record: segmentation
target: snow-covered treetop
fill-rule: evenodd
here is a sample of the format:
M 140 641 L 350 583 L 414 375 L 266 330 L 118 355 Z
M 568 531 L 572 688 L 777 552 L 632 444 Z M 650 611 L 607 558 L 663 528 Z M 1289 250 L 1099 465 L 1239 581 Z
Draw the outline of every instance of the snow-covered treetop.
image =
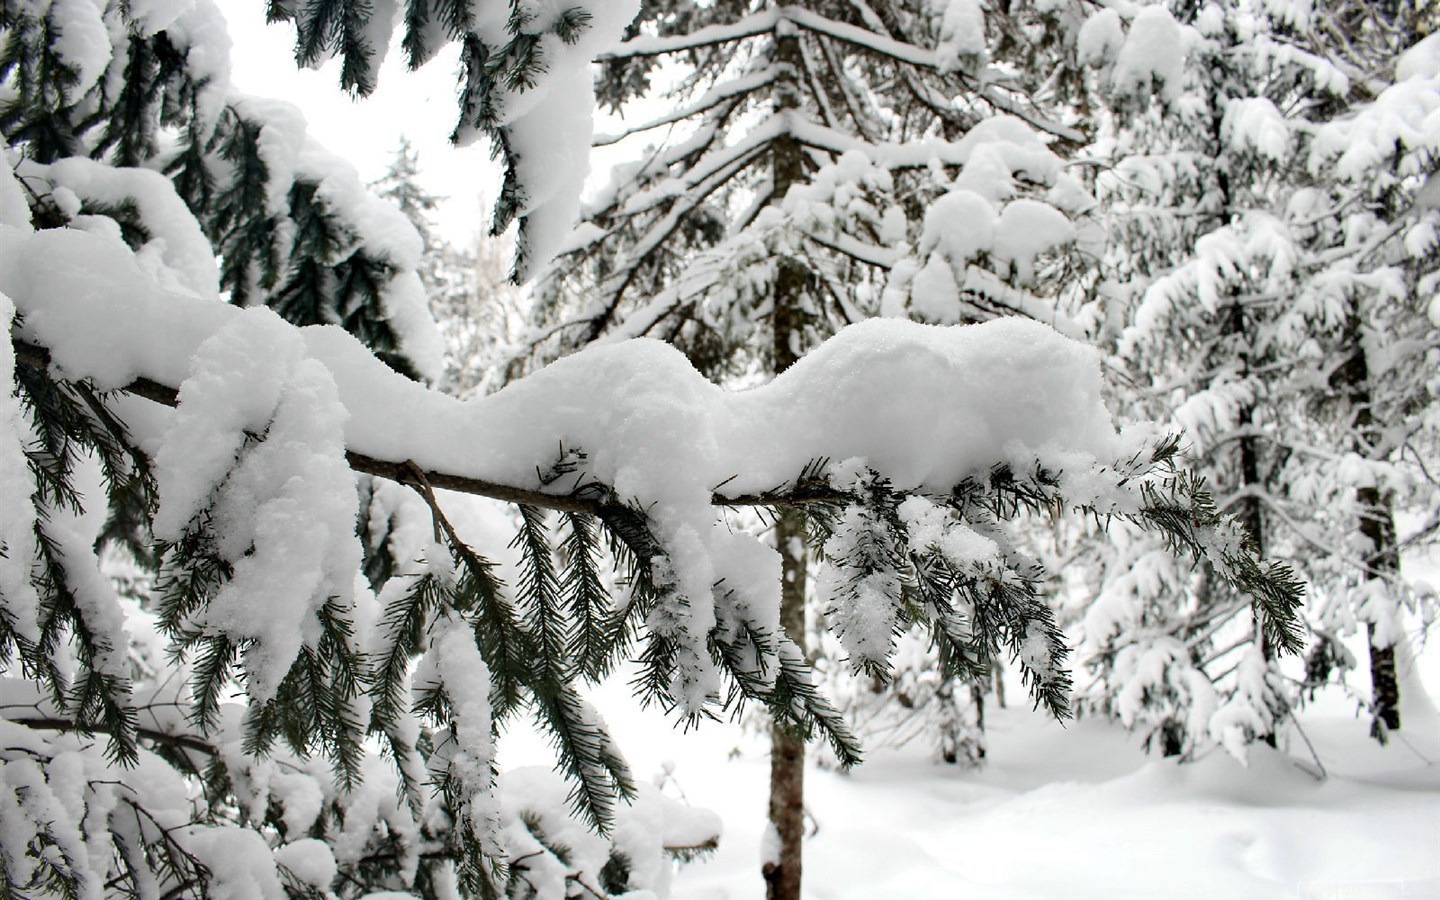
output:
M 1066 72 L 1073 21 L 1055 6 L 986 11 L 977 3 L 904 2 L 880 8 L 840 2 L 764 6 L 729 2 L 704 6 L 657 4 L 645 7 L 620 44 L 603 55 L 597 83 L 602 101 L 634 122 L 594 141 L 636 147 L 636 162 L 619 165 L 581 211 L 582 223 L 538 286 L 534 330 L 515 355 L 541 363 L 589 342 L 648 335 L 679 345 L 710 374 L 737 374 L 767 346 L 776 285 L 788 270 L 803 271 L 804 299 L 788 301 L 799 310 L 798 346 L 807 346 L 868 315 L 904 315 L 941 325 L 1011 314 L 1029 315 L 1075 337 L 1093 326 L 1087 263 L 1098 253 L 1091 199 L 1056 150 L 1084 139 L 1063 112 L 1048 116 L 1040 102 L 1066 90 L 1059 82 L 1041 87 L 1015 71 L 1016 58 L 1036 53 Z M 660 75 L 672 83 L 673 108 L 660 114 L 626 105 Z M 1008 36 L 1024 28 L 1037 37 L 1020 47 Z M 1002 62 L 992 57 L 992 47 L 1017 56 Z

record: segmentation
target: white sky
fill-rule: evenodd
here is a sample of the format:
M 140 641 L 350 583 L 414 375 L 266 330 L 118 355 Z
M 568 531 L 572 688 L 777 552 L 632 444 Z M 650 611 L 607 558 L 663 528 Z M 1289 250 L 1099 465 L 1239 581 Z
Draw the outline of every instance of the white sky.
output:
M 488 220 L 490 201 L 499 191 L 499 168 L 490 161 L 488 141 L 482 140 L 467 148 L 455 149 L 448 141 L 457 114 L 456 85 L 458 47 L 452 44 L 418 72 L 406 72 L 399 46 L 394 47 L 382 67 L 376 91 L 366 99 L 355 101 L 339 90 L 339 61 L 332 60 L 318 70 L 298 70 L 293 59 L 294 29 L 289 22 L 266 26 L 262 0 L 217 0 L 228 21 L 234 48 L 232 52 L 233 82 L 245 93 L 286 100 L 302 108 L 314 139 L 353 164 L 366 182 L 379 178 L 394 157 L 401 135 L 407 136 L 420 155 L 422 188 L 444 199 L 438 216 L 443 235 L 460 243 L 480 232 Z
M 407 136 L 419 154 L 422 188 L 443 199 L 437 218 L 442 234 L 459 244 L 484 231 L 501 182 L 500 167 L 490 160 L 488 140 L 482 139 L 468 148 L 456 149 L 448 142 L 457 114 L 458 45 L 451 43 L 418 72 L 406 72 L 398 39 L 382 65 L 377 88 L 368 98 L 356 101 L 339 89 L 339 61 L 333 59 L 317 70 L 298 70 L 293 59 L 294 28 L 290 23 L 266 25 L 263 0 L 216 0 L 227 19 L 232 40 L 232 79 L 237 88 L 252 95 L 287 100 L 302 109 L 309 123 L 311 135 L 325 147 L 353 164 L 367 183 L 380 177 L 393 159 L 401 136 Z M 638 156 L 647 142 L 671 135 L 662 129 L 595 151 L 587 191 L 604 183 L 610 165 Z M 669 105 L 664 99 L 635 103 L 623 117 L 597 112 L 596 133 L 619 131 L 627 122 L 647 121 Z M 663 73 L 655 77 L 660 84 L 666 80 Z

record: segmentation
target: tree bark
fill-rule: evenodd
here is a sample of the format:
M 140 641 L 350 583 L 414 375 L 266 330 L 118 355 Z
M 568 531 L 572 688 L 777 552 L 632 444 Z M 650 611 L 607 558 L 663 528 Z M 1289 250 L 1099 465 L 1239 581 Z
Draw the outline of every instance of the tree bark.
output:
M 765 860 L 762 870 L 768 900 L 799 900 L 803 863 L 805 745 L 777 723 L 771 727 L 771 775 L 768 813 L 775 840 L 773 858 Z M 781 512 L 775 526 L 776 541 L 782 560 L 781 624 L 789 638 L 805 649 L 805 592 L 806 584 L 805 525 L 803 512 L 788 509 Z
M 775 858 L 766 861 L 762 870 L 766 885 L 767 900 L 800 900 L 803 863 L 805 744 L 779 725 L 772 725 L 771 769 L 769 818 L 776 837 Z M 807 574 L 806 525 L 803 511 L 788 507 L 779 512 L 775 526 L 776 545 L 782 560 L 780 623 L 787 636 L 805 653 L 806 649 L 805 604 Z M 773 325 L 775 373 L 779 374 L 796 361 L 803 328 L 803 296 L 806 273 L 797 261 L 787 259 L 780 262 L 775 287 Z
M 972 754 L 972 762 L 977 764 L 986 757 L 985 732 L 986 727 L 985 714 L 985 701 L 989 677 L 970 682 L 970 694 L 975 713 L 976 742 Z
M 776 840 L 772 857 L 762 865 L 767 900 L 800 900 L 804 826 L 804 744 L 779 726 L 772 726 L 771 770 L 769 816 Z M 773 295 L 772 330 L 773 372 L 777 375 L 789 368 L 800 356 L 806 323 L 805 297 L 808 274 L 804 265 L 792 257 L 778 259 Z M 776 543 L 782 559 L 781 625 L 789 638 L 805 652 L 805 599 L 806 577 L 805 522 L 803 512 L 786 508 L 780 511 L 775 527 Z M 775 85 L 776 113 L 785 116 L 800 106 L 799 74 L 802 60 L 798 36 L 781 32 L 775 44 L 775 63 L 781 74 Z M 773 144 L 771 154 L 772 197 L 779 202 L 791 187 L 806 180 L 804 150 L 794 138 L 782 133 Z
M 1266 548 L 1264 515 L 1261 499 L 1255 492 L 1264 488 L 1260 469 L 1258 440 L 1254 435 L 1257 425 L 1255 403 L 1249 403 L 1240 411 L 1239 424 L 1245 433 L 1238 442 L 1240 477 L 1239 489 L 1242 495 L 1238 517 L 1248 533 L 1256 555 L 1262 557 Z M 1239 338 L 1241 347 L 1239 357 L 1242 373 L 1248 376 L 1250 370 L 1249 337 L 1243 308 L 1238 300 L 1232 305 L 1225 332 Z M 1254 612 L 1254 637 L 1267 664 L 1275 660 L 1276 654 L 1264 632 L 1258 612 Z M 1277 738 L 1273 727 L 1265 735 L 1256 735 L 1271 747 L 1277 746 Z M 1167 737 L 1167 756 L 1170 741 Z
M 1399 564 L 1392 498 L 1374 484 L 1357 487 L 1355 498 L 1359 513 L 1358 530 L 1369 546 L 1364 561 L 1366 569 L 1362 576 L 1366 582 L 1377 581 L 1393 582 L 1399 571 Z M 1375 456 L 1373 443 L 1377 428 L 1369 384 L 1368 361 L 1360 339 L 1359 322 L 1352 319 L 1346 334 L 1349 358 L 1338 374 L 1343 380 L 1352 410 L 1352 449 L 1364 460 Z M 1375 624 L 1371 621 L 1367 626 L 1374 719 L 1371 730 L 1372 737 L 1384 743 L 1389 732 L 1400 730 L 1399 690 L 1394 646 L 1388 643 L 1380 646 Z

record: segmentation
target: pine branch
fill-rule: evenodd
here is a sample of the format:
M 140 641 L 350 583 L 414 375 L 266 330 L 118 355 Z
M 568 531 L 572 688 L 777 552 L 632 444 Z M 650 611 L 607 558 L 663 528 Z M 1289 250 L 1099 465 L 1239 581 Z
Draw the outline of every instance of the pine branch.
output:
M 7 704 L 0 708 L 5 720 L 29 728 L 40 730 L 87 734 L 110 734 L 110 727 L 102 723 L 97 723 L 82 730 L 77 727 L 73 719 L 60 716 L 40 705 L 18 706 Z M 204 754 L 208 756 L 218 756 L 222 751 L 203 733 L 182 732 L 176 733 L 137 725 L 133 731 L 138 739 L 161 745 Z M 137 712 L 145 711 L 142 706 Z
M 561 549 L 564 562 L 561 585 L 573 624 L 567 641 L 566 657 L 574 662 L 569 677 L 579 676 L 591 681 L 598 681 L 608 674 L 619 655 L 624 642 L 618 640 L 622 619 L 611 606 L 608 592 L 600 580 L 598 564 L 600 551 L 593 518 L 570 512 L 566 517 L 568 532 Z
M 413 579 L 412 588 L 385 608 L 379 627 L 381 638 L 380 649 L 371 658 L 368 672 L 369 694 L 373 704 L 369 732 L 383 735 L 403 780 L 407 797 L 417 801 L 422 786 L 411 777 L 410 768 L 402 763 L 415 749 L 401 734 L 399 722 L 409 714 L 410 674 L 412 661 L 422 652 L 429 625 L 448 599 L 446 588 L 437 576 L 428 571 Z
M 538 716 L 550 733 L 555 745 L 559 762 L 574 783 L 569 798 L 573 809 L 602 835 L 608 833 L 613 823 L 616 798 L 634 799 L 636 788 L 627 765 L 619 754 L 612 739 L 589 706 L 571 685 L 564 684 L 551 691 L 537 691 L 535 697 Z
M 203 650 L 192 671 L 191 680 L 191 692 L 194 700 L 189 719 L 203 731 L 212 731 L 219 726 L 221 700 L 230 682 L 230 673 L 239 660 L 239 647 L 225 636 L 213 636 L 200 641 Z
M 824 549 L 827 560 L 844 578 L 837 593 L 828 599 L 826 618 L 848 653 L 851 666 L 875 678 L 887 679 L 890 671 L 889 659 L 901 630 L 902 579 L 905 567 L 904 530 L 895 511 L 901 499 L 891 488 L 889 481 L 872 472 L 864 483 L 856 486 L 857 500 L 845 509 Z M 881 625 L 888 622 L 883 646 L 875 646 Z
M 1239 592 L 1251 597 L 1262 628 L 1271 645 L 1284 652 L 1297 653 L 1303 649 L 1304 641 L 1298 611 L 1305 588 L 1290 566 L 1280 562 L 1260 560 L 1253 554 L 1237 523 L 1231 518 L 1219 513 L 1201 478 L 1190 473 L 1177 471 L 1157 483 L 1142 484 L 1145 505 L 1136 515 L 1126 517 L 1145 527 L 1160 531 L 1173 550 L 1183 550 L 1212 563 L 1222 578 Z
M 58 708 L 67 711 L 80 731 L 104 724 L 110 737 L 106 748 L 113 761 L 128 765 L 136 760 L 129 676 L 115 671 L 115 657 L 122 651 L 113 644 L 115 637 L 100 627 L 106 613 L 91 604 L 111 602 L 104 596 L 76 596 L 85 590 L 72 576 L 72 567 L 93 565 L 90 547 L 65 546 L 53 533 L 52 514 L 57 508 L 79 515 L 83 499 L 72 483 L 75 466 L 84 453 L 97 456 L 107 494 L 124 504 L 124 515 L 146 510 L 155 493 L 147 462 L 128 443 L 123 428 L 86 384 L 52 379 L 46 370 L 17 368 L 17 392 L 33 426 L 34 441 L 23 449 L 35 483 L 33 536 L 36 555 L 32 576 L 40 598 L 38 643 L 21 636 L 10 617 L 0 624 L 0 656 L 18 651 L 24 667 L 48 687 Z M 63 659 L 73 653 L 79 669 L 73 681 L 66 677 Z M 67 559 L 67 555 L 79 552 L 81 559 Z
M 789 721 L 798 726 L 802 735 L 808 738 L 813 728 L 818 728 L 830 744 L 842 768 L 849 768 L 862 761 L 862 748 L 843 717 L 813 683 L 813 669 L 795 644 L 783 636 L 778 639 L 780 667 L 776 674 L 774 690 L 764 699 L 770 711 L 780 713 L 782 722 Z
M 646 631 L 643 648 L 637 660 L 642 670 L 631 682 L 632 688 L 639 697 L 643 706 L 657 705 L 668 712 L 680 704 L 674 689 L 675 677 L 680 668 L 681 645 L 679 640 L 681 629 L 673 614 L 658 617 L 652 613 L 645 617 Z M 685 603 L 684 598 L 670 599 L 663 590 L 657 592 L 652 606 L 660 609 L 668 598 L 673 606 Z
M 729 100 L 747 96 L 772 84 L 778 76 L 772 68 L 760 72 L 740 77 L 713 88 L 692 103 L 665 114 L 615 133 L 595 135 L 592 139 L 592 147 L 607 146 L 619 142 L 632 135 L 662 127 L 699 115 L 717 107 Z
M 686 679 L 716 663 L 740 696 L 761 701 L 800 735 L 822 730 L 845 765 L 859 760 L 859 748 L 843 720 L 815 688 L 806 659 L 787 641 L 757 632 L 752 622 L 729 634 L 712 631 L 708 657 L 697 661 L 684 628 L 687 602 L 669 587 L 668 557 L 643 510 L 621 501 L 606 485 L 586 481 L 563 493 L 545 493 L 584 462 L 580 453 L 564 454 L 549 473 L 537 472 L 538 491 L 421 470 L 413 461 L 387 462 L 349 453 L 351 466 L 410 485 L 426 500 L 459 574 L 452 586 L 422 579 L 383 619 L 388 648 L 363 671 L 340 630 L 303 652 L 270 703 L 252 709 L 245 746 L 258 753 L 280 736 L 300 755 L 321 746 L 347 779 L 359 763 L 341 753 L 342 745 L 359 747 L 361 726 L 348 713 L 363 676 L 375 702 L 369 728 L 391 735 L 403 711 L 405 671 L 434 612 L 447 607 L 464 616 L 492 678 L 494 715 L 501 720 L 531 699 L 555 736 L 563 762 L 576 780 L 576 809 L 599 824 L 609 819 L 608 799 L 628 778 L 602 733 L 571 696 L 570 677 L 603 673 L 644 624 L 646 635 L 636 687 L 646 701 L 690 709 L 698 701 Z M 932 623 L 945 671 L 964 677 L 984 674 L 1000 645 L 1017 660 L 1036 700 L 1058 716 L 1068 715 L 1069 676 L 1062 666 L 1067 650 L 1049 607 L 1039 600 L 1040 569 L 1005 542 L 995 524 L 1027 512 L 1053 512 L 1066 503 L 1061 476 L 1037 465 L 1024 473 L 1002 464 L 957 484 L 940 503 L 956 523 L 979 529 L 997 542 L 1001 556 L 982 565 L 912 548 L 898 509 L 909 492 L 897 492 L 878 473 L 837 487 L 823 459 L 808 464 L 794 482 L 764 493 L 731 496 L 712 492 L 716 505 L 805 505 L 815 510 L 813 533 L 836 563 L 849 569 L 850 606 L 868 605 L 881 578 L 890 608 L 883 623 L 893 634 L 918 620 Z M 1140 503 L 1125 517 L 1165 534 L 1173 546 L 1209 558 L 1236 587 L 1254 597 L 1275 647 L 1294 648 L 1299 585 L 1284 567 L 1264 566 L 1243 548 L 1231 520 L 1217 512 L 1199 480 L 1173 471 L 1178 439 L 1168 439 L 1098 472 Z M 185 632 L 186 622 L 230 575 L 198 530 L 168 549 L 162 621 L 181 649 L 199 644 L 206 649 L 194 671 L 197 723 L 213 726 L 220 696 L 241 649 L 222 637 Z M 490 563 L 465 545 L 438 505 L 434 488 L 443 486 L 522 503 L 520 613 L 504 595 Z M 606 617 L 591 516 L 599 521 L 632 596 L 615 614 Z M 888 670 L 887 654 L 864 615 L 856 619 L 856 662 L 879 674 Z M 540 508 L 559 509 L 569 514 L 562 575 Z M 55 434 L 52 466 L 62 466 L 71 431 L 106 420 L 99 410 Z M 22 365 L 48 384 L 43 349 L 17 343 Z M 153 382 L 136 382 L 135 393 L 174 405 L 175 391 Z M 107 447 L 112 466 L 130 463 Z M 412 750 L 391 739 L 397 758 Z M 443 721 L 444 708 L 428 710 Z
M 750 15 L 734 23 L 710 25 L 697 29 L 688 34 L 659 37 L 642 36 L 626 41 L 619 46 L 597 56 L 595 62 L 602 63 L 688 51 L 731 42 L 772 32 L 780 18 L 776 10 L 772 9 Z
M 555 568 L 548 528 L 542 511 L 529 505 L 520 505 L 521 527 L 511 544 L 512 549 L 519 548 L 521 557 L 519 582 L 516 587 L 525 621 L 530 625 L 532 638 L 537 642 L 536 674 L 540 679 L 558 682 L 564 679 L 567 623 L 561 605 L 561 586 Z

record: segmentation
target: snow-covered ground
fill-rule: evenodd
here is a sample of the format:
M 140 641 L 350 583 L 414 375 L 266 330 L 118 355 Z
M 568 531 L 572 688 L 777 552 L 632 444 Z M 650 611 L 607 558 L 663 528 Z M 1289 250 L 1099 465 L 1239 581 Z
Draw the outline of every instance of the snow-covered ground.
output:
M 1091 718 L 1061 726 L 1023 705 L 988 712 L 989 759 L 979 771 L 935 763 L 922 746 L 877 752 L 849 775 L 812 767 L 807 775 L 807 810 L 813 821 L 805 862 L 806 896 L 818 900 L 882 900 L 886 898 L 1104 898 L 1440 898 L 1440 718 L 1416 684 L 1440 697 L 1440 652 L 1421 655 L 1406 701 L 1403 735 L 1383 750 L 1370 740 L 1353 701 L 1337 691 L 1318 699 L 1300 717 L 1313 754 L 1297 730 L 1288 731 L 1279 752 L 1258 745 L 1244 768 L 1221 749 L 1185 766 L 1145 756 L 1135 740 L 1116 725 Z M 623 683 L 615 683 L 596 697 L 641 779 L 670 773 L 667 790 L 720 814 L 726 828 L 718 853 L 677 872 L 674 900 L 747 900 L 764 896 L 758 872 L 768 777 L 765 742 L 735 725 L 713 722 L 683 734 L 655 712 L 635 711 Z M 531 763 L 546 750 L 534 738 L 508 735 L 501 758 L 508 765 Z M 1328 776 L 1314 777 L 1317 756 Z
M 1320 783 L 1283 753 L 1254 749 L 1247 769 L 1219 751 L 1188 767 L 1144 757 L 1122 731 L 1096 720 L 1083 721 L 1062 729 L 1027 710 L 1009 709 L 991 716 L 989 762 L 978 773 L 935 764 L 919 749 L 878 754 L 850 775 L 812 770 L 806 792 L 816 831 L 806 846 L 807 895 L 815 898 L 1440 897 L 1440 770 L 1432 763 L 1440 754 L 1433 717 L 1426 737 L 1406 736 L 1415 746 L 1380 752 L 1366 743 L 1363 726 L 1330 717 L 1307 726 L 1331 777 Z M 676 773 L 690 800 L 720 813 L 728 831 L 714 860 L 682 869 L 674 896 L 691 900 L 762 896 L 757 870 L 768 763 L 758 751 L 726 763 L 720 742 L 700 739 L 677 762 Z

